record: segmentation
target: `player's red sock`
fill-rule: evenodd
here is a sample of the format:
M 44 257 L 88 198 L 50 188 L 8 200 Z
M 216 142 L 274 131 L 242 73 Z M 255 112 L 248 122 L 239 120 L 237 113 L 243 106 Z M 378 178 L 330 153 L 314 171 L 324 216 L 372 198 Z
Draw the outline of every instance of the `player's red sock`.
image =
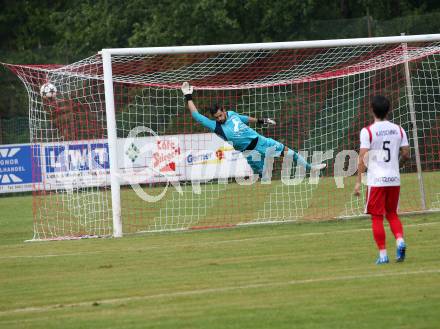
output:
M 372 227 L 374 239 L 377 245 L 379 250 L 383 250 L 386 249 L 385 244 L 386 246 L 385 240 L 386 238 L 385 231 L 383 223 L 383 216 L 381 215 L 372 215 Z
M 403 238 L 403 228 L 400 220 L 397 214 L 398 213 L 392 212 L 394 213 L 388 213 L 387 212 L 386 217 L 390 225 L 390 228 L 396 239 L 401 238 Z

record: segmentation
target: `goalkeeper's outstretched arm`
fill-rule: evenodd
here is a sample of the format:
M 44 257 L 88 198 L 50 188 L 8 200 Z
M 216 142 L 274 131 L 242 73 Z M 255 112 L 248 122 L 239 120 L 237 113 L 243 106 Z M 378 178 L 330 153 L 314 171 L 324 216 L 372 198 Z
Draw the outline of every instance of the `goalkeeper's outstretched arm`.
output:
M 182 85 L 181 89 L 186 101 L 188 108 L 190 111 L 193 118 L 198 122 L 207 128 L 213 131 L 215 130 L 216 124 L 214 120 L 211 120 L 206 117 L 198 112 L 197 108 L 194 103 L 192 98 L 193 88 L 188 82 L 184 82 Z
M 184 82 L 181 87 L 182 92 L 185 98 L 185 100 L 191 113 L 195 112 L 199 112 L 198 111 L 192 99 L 193 87 L 188 82 Z
M 211 120 L 199 113 L 193 101 L 193 87 L 188 82 L 184 82 L 181 87 L 181 89 L 188 107 L 194 119 L 209 129 L 214 130 L 216 125 L 214 120 Z M 238 115 L 241 121 L 246 124 L 251 123 L 255 123 L 259 125 L 276 125 L 275 119 L 267 118 L 256 118 L 244 115 Z

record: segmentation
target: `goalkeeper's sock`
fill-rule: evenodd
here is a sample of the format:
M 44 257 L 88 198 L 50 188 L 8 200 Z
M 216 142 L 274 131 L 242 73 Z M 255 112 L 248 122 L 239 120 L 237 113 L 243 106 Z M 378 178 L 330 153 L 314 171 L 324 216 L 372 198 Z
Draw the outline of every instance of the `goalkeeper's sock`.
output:
M 287 156 L 293 157 L 293 160 L 298 164 L 306 168 L 306 170 L 310 170 L 311 168 L 311 164 L 310 164 L 298 153 L 294 151 L 289 148 L 287 154 Z

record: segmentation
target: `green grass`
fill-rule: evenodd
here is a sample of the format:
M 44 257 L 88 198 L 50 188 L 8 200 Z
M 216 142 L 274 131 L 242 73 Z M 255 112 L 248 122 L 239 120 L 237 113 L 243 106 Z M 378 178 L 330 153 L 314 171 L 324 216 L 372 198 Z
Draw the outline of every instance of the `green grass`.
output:
M 118 239 L 93 239 L 28 243 L 22 242 L 32 236 L 32 197 L 0 198 L 1 215 L 0 220 L 0 328 L 9 328 L 252 328 L 438 328 L 440 321 L 440 267 L 439 258 L 440 214 L 421 215 L 402 218 L 409 247 L 407 262 L 375 266 L 376 250 L 371 236 L 369 219 L 313 223 L 255 226 L 221 230 L 136 235 Z M 390 232 L 387 230 L 389 252 L 394 254 L 394 247 Z

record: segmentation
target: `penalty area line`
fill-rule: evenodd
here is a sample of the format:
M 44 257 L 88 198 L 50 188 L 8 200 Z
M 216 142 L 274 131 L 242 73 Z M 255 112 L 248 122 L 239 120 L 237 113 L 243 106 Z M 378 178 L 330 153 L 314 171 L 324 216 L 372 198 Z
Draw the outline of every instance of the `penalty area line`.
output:
M 112 305 L 130 302 L 161 299 L 184 297 L 226 292 L 251 289 L 263 289 L 273 287 L 284 287 L 298 285 L 303 285 L 319 283 L 343 281 L 351 281 L 375 278 L 406 276 L 433 274 L 440 274 L 440 269 L 428 269 L 426 270 L 395 272 L 374 273 L 359 275 L 350 275 L 331 277 L 325 277 L 308 279 L 292 280 L 281 282 L 274 282 L 258 283 L 225 287 L 211 288 L 192 290 L 174 292 L 139 296 L 132 296 L 91 301 L 66 304 L 58 304 L 35 307 L 29 307 L 0 311 L 0 316 L 5 316 L 22 313 L 43 312 L 62 310 L 81 307 L 95 307 L 101 305 Z

